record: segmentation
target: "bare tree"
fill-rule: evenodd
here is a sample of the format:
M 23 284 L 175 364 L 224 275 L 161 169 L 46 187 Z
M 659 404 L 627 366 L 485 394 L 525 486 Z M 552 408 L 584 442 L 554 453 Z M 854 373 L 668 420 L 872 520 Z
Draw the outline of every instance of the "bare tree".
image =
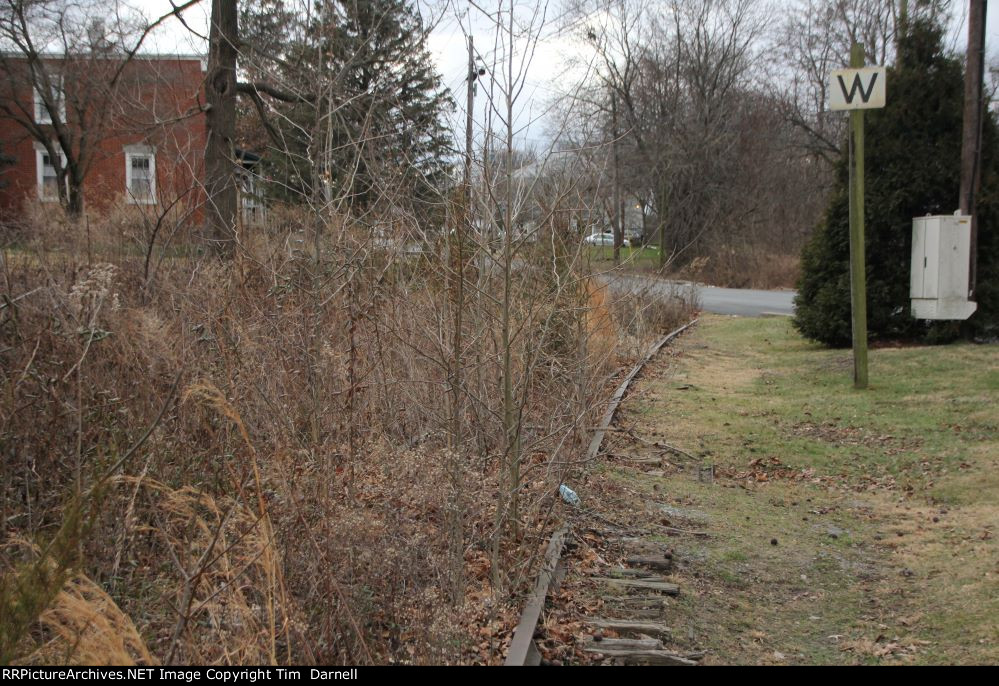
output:
M 735 195 L 727 184 L 734 173 L 732 152 L 738 141 L 739 102 L 750 88 L 751 77 L 757 64 L 766 17 L 751 0 L 728 0 L 721 2 L 699 0 L 666 5 L 628 1 L 614 2 L 595 15 L 595 23 L 585 25 L 585 35 L 598 57 L 597 80 L 611 89 L 616 107 L 599 106 L 609 100 L 593 90 L 589 102 L 598 104 L 597 111 L 619 118 L 625 148 L 633 164 L 631 179 L 646 186 L 634 188 L 630 194 L 655 213 L 663 265 L 671 255 L 687 253 L 729 210 L 727 204 Z

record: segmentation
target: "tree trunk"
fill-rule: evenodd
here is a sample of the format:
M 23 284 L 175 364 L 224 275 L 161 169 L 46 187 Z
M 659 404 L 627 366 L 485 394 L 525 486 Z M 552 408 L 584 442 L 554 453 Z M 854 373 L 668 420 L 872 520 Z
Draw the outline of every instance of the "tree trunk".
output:
M 68 202 L 66 208 L 68 215 L 75 218 L 81 216 L 83 209 L 83 195 L 81 189 L 71 183 L 68 195 Z
M 66 214 L 73 219 L 78 218 L 82 215 L 84 202 L 82 180 L 78 174 L 71 165 L 59 166 L 54 165 L 56 173 L 56 184 L 59 202 Z M 50 159 L 58 159 L 62 148 L 54 148 L 55 153 L 51 150 L 47 150 Z
M 236 69 L 238 38 L 238 17 L 236 0 L 213 0 L 206 91 L 207 110 L 206 114 L 207 142 L 205 153 L 205 179 L 207 199 L 206 216 L 206 237 L 221 255 L 231 254 L 235 246 L 236 236 L 238 167 L 235 160 L 234 145 L 236 110 Z
M 84 207 L 83 175 L 79 170 L 79 166 L 74 166 L 67 170 L 66 175 L 68 182 L 68 195 L 66 207 L 68 215 L 75 218 L 82 215 Z
M 666 228 L 667 224 L 666 215 L 666 211 L 668 199 L 668 192 L 662 187 L 658 188 L 659 196 L 656 203 L 657 211 L 657 230 L 659 245 L 659 270 L 664 271 L 668 261 L 667 254 L 667 247 Z M 664 184 L 665 181 L 660 180 L 660 184 Z

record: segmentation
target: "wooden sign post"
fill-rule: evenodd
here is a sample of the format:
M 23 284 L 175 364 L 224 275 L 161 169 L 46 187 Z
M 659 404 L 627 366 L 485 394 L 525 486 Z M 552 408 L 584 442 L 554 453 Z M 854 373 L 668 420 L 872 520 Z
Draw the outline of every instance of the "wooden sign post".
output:
M 864 67 L 864 52 L 862 44 L 854 44 L 851 50 L 850 69 L 837 70 L 832 73 L 830 87 L 830 109 L 850 111 L 850 208 L 849 212 L 852 333 L 854 360 L 854 386 L 858 389 L 866 389 L 868 384 L 866 291 L 864 216 L 864 109 L 880 108 L 885 106 L 885 71 L 883 67 Z

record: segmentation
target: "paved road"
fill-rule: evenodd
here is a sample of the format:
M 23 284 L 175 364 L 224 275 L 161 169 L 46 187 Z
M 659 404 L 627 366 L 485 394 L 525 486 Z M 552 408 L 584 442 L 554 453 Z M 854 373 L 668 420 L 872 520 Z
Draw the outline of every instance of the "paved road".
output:
M 765 315 L 793 315 L 793 299 L 796 292 L 791 290 L 776 291 L 724 288 L 657 279 L 652 277 L 629 275 L 607 275 L 607 279 L 612 290 L 648 288 L 667 297 L 679 289 L 695 287 L 702 310 L 709 312 L 754 317 Z

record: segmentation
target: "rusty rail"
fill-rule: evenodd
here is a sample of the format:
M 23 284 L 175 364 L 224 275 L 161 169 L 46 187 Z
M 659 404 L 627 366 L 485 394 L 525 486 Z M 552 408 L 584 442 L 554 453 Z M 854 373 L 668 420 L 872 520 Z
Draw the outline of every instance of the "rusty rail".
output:
M 533 666 L 539 664 L 541 657 L 533 639 L 535 630 L 559 563 L 566 539 L 570 530 L 569 524 L 565 523 L 551 536 L 535 586 L 528 598 L 515 631 L 504 666 Z M 598 455 L 605 435 L 613 420 L 617 410 L 633 381 L 649 361 L 667 344 L 697 322 L 697 318 L 664 336 L 651 346 L 645 355 L 631 370 L 621 383 L 608 403 L 608 407 L 599 426 L 596 430 L 587 451 L 587 459 L 594 458 Z

